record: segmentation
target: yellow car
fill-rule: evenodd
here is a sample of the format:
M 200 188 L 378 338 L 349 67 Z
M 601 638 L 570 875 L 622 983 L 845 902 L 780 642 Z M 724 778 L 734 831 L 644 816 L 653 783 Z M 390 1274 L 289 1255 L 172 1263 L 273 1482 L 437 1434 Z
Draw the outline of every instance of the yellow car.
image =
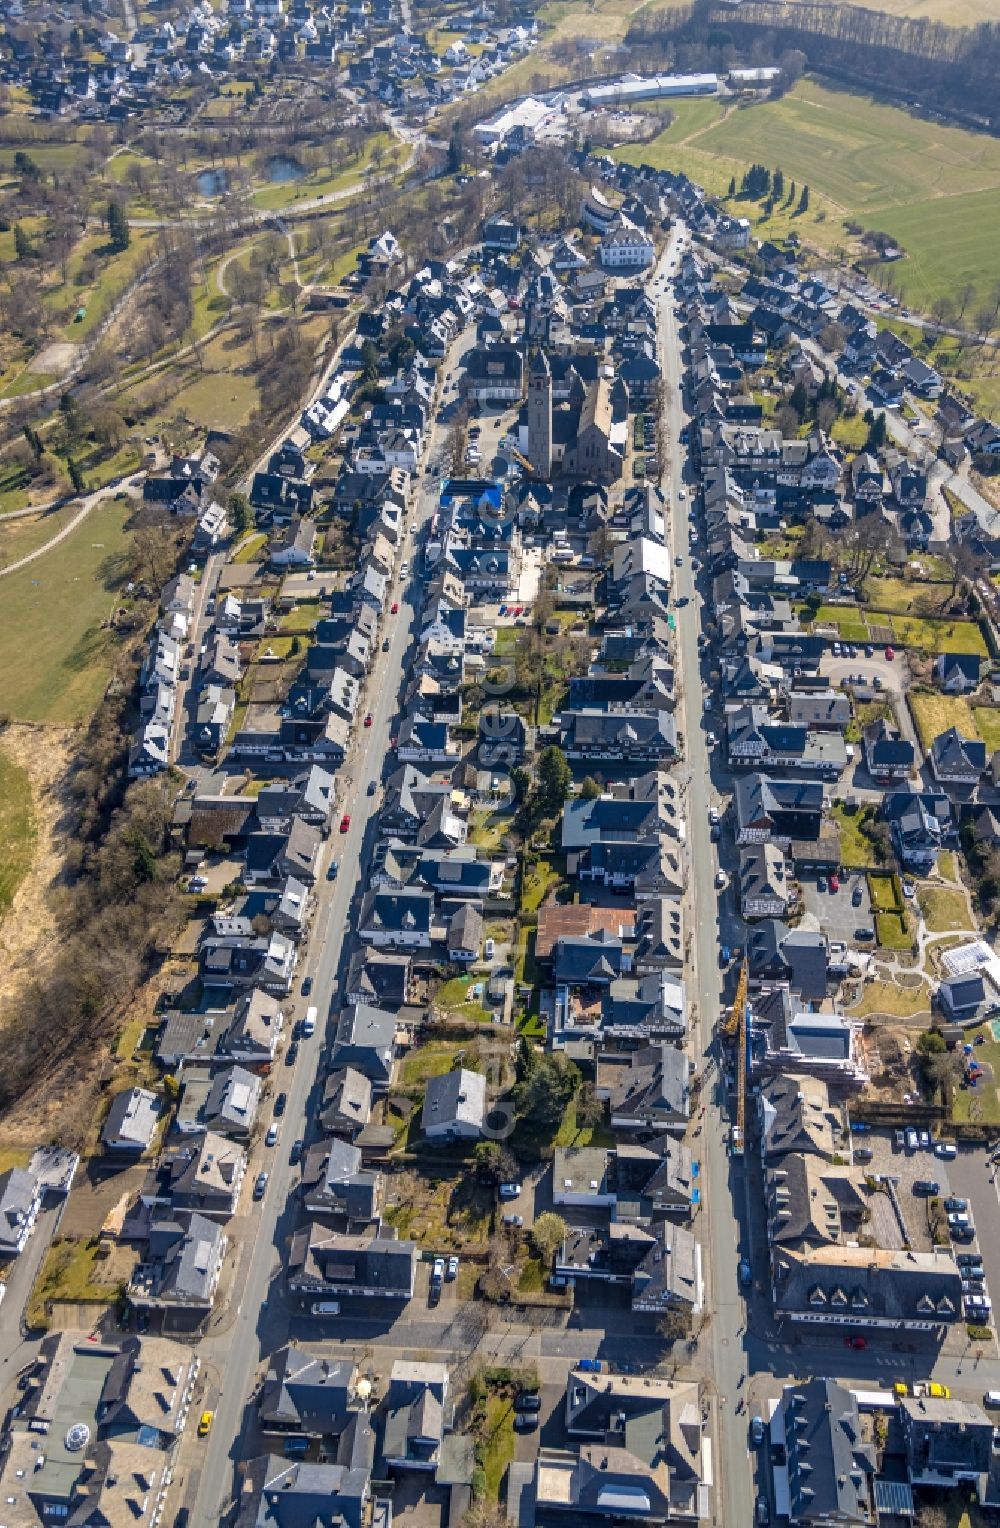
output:
M 214 1412 L 210 1410 L 206 1410 L 201 1415 L 197 1430 L 199 1437 L 204 1437 L 208 1435 L 211 1429 L 214 1418 Z
M 928 1393 L 930 1397 L 949 1399 L 951 1395 L 950 1389 L 946 1386 L 937 1382 L 932 1381 L 928 1385 Z

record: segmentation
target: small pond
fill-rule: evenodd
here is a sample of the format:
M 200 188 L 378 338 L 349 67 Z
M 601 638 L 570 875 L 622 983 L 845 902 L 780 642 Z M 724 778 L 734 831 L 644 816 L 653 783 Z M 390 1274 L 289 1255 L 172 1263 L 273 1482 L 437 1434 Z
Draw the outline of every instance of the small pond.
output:
M 266 176 L 268 181 L 273 184 L 287 184 L 303 179 L 307 174 L 306 168 L 299 162 L 285 156 L 275 156 L 268 160 L 266 167 Z
M 215 197 L 220 196 L 225 192 L 227 181 L 225 168 L 212 168 L 203 170 L 196 177 L 196 183 L 200 194 L 205 197 Z

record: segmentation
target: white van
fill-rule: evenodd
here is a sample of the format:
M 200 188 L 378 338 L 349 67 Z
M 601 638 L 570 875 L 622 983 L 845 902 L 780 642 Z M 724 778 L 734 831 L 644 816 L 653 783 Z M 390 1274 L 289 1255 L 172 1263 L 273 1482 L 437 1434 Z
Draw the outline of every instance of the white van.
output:
M 984 1407 L 991 1409 L 1000 1409 L 1000 1391 L 996 1390 L 990 1390 L 985 1393 L 984 1398 Z
M 336 1315 L 340 1313 L 340 1306 L 338 1302 L 329 1301 L 325 1302 L 314 1302 L 310 1308 L 312 1316 L 323 1316 Z
M 305 1038 L 311 1037 L 315 1032 L 318 1015 L 318 1009 L 314 1006 L 310 1006 L 307 1010 L 303 1023 L 302 1032 Z
M 492 937 L 486 939 L 484 949 L 484 959 L 489 962 L 494 959 L 495 949 L 495 943 Z

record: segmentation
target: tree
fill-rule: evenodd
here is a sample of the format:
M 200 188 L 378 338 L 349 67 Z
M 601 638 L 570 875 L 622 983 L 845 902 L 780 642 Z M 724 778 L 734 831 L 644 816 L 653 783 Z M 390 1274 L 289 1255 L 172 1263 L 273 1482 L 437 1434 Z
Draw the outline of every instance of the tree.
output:
M 130 246 L 130 227 L 124 211 L 119 203 L 113 200 L 108 204 L 107 215 L 107 223 L 111 248 L 115 252 L 122 252 Z
M 473 1157 L 477 1177 L 485 1183 L 496 1184 L 503 1182 L 517 1181 L 519 1172 L 519 1164 L 512 1152 L 499 1141 L 480 1141 L 475 1147 Z
M 572 779 L 570 767 L 562 750 L 556 745 L 550 745 L 541 754 L 538 765 L 537 803 L 539 816 L 555 815 L 562 808 Z
M 234 531 L 238 535 L 244 534 L 254 523 L 253 511 L 246 495 L 235 490 L 229 496 L 227 502 L 227 512 Z
M 605 1101 L 599 1097 L 591 1083 L 585 1083 L 578 1093 L 576 1104 L 576 1119 L 578 1128 L 594 1131 L 604 1126 L 606 1112 Z
M 883 411 L 876 412 L 869 410 L 863 418 L 869 426 L 868 434 L 864 450 L 875 453 L 886 444 L 888 436 L 886 417 Z
M 803 188 L 799 200 L 797 208 L 797 213 L 801 214 L 806 212 L 809 207 L 809 187 L 807 183 Z
M 602 794 L 601 787 L 597 780 L 592 776 L 588 775 L 583 781 L 580 788 L 580 796 L 585 800 L 593 800 L 597 798 Z
M 772 179 L 772 197 L 775 203 L 780 202 L 784 192 L 784 176 L 780 167 L 775 169 Z
M 730 179 L 727 195 L 729 199 L 735 198 L 737 189 L 735 175 Z
M 66 460 L 67 471 L 68 471 L 73 488 L 76 494 L 80 495 L 85 492 L 85 481 L 83 473 L 78 464 L 73 457 L 69 456 Z
M 809 409 L 808 394 L 804 383 L 800 380 L 794 386 L 788 400 L 789 405 L 798 416 L 800 422 L 805 420 Z
M 790 183 L 788 196 L 785 203 L 786 207 L 791 206 L 794 202 L 796 198 L 796 183 L 793 179 Z
M 580 1076 L 578 1068 L 561 1053 L 546 1054 L 539 1052 L 527 1041 L 523 1041 L 520 1053 L 521 1079 L 515 1087 L 515 1101 L 518 1113 L 527 1125 L 540 1134 L 547 1135 L 555 1131 L 578 1085 Z
M 33 243 L 18 222 L 13 228 L 16 260 L 23 261 L 32 258 L 35 253 Z
M 566 1233 L 566 1223 L 561 1216 L 551 1211 L 541 1213 L 535 1221 L 531 1233 L 531 1239 L 538 1256 L 546 1263 L 550 1262 L 562 1244 Z

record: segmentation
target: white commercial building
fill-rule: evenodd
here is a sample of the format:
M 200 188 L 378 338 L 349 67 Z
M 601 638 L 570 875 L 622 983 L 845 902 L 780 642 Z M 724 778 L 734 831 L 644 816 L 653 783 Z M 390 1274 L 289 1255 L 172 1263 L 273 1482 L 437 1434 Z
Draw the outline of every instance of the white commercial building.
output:
M 491 120 L 476 125 L 473 130 L 474 134 L 485 147 L 500 146 L 516 128 L 522 128 L 531 133 L 536 133 L 553 114 L 553 107 L 541 100 L 529 96 L 507 108 Z
M 713 73 L 685 75 L 659 75 L 642 77 L 631 74 L 609 84 L 592 87 L 582 93 L 581 100 L 586 107 L 625 105 L 640 101 L 675 96 L 702 96 L 715 94 L 719 87 L 719 76 Z

